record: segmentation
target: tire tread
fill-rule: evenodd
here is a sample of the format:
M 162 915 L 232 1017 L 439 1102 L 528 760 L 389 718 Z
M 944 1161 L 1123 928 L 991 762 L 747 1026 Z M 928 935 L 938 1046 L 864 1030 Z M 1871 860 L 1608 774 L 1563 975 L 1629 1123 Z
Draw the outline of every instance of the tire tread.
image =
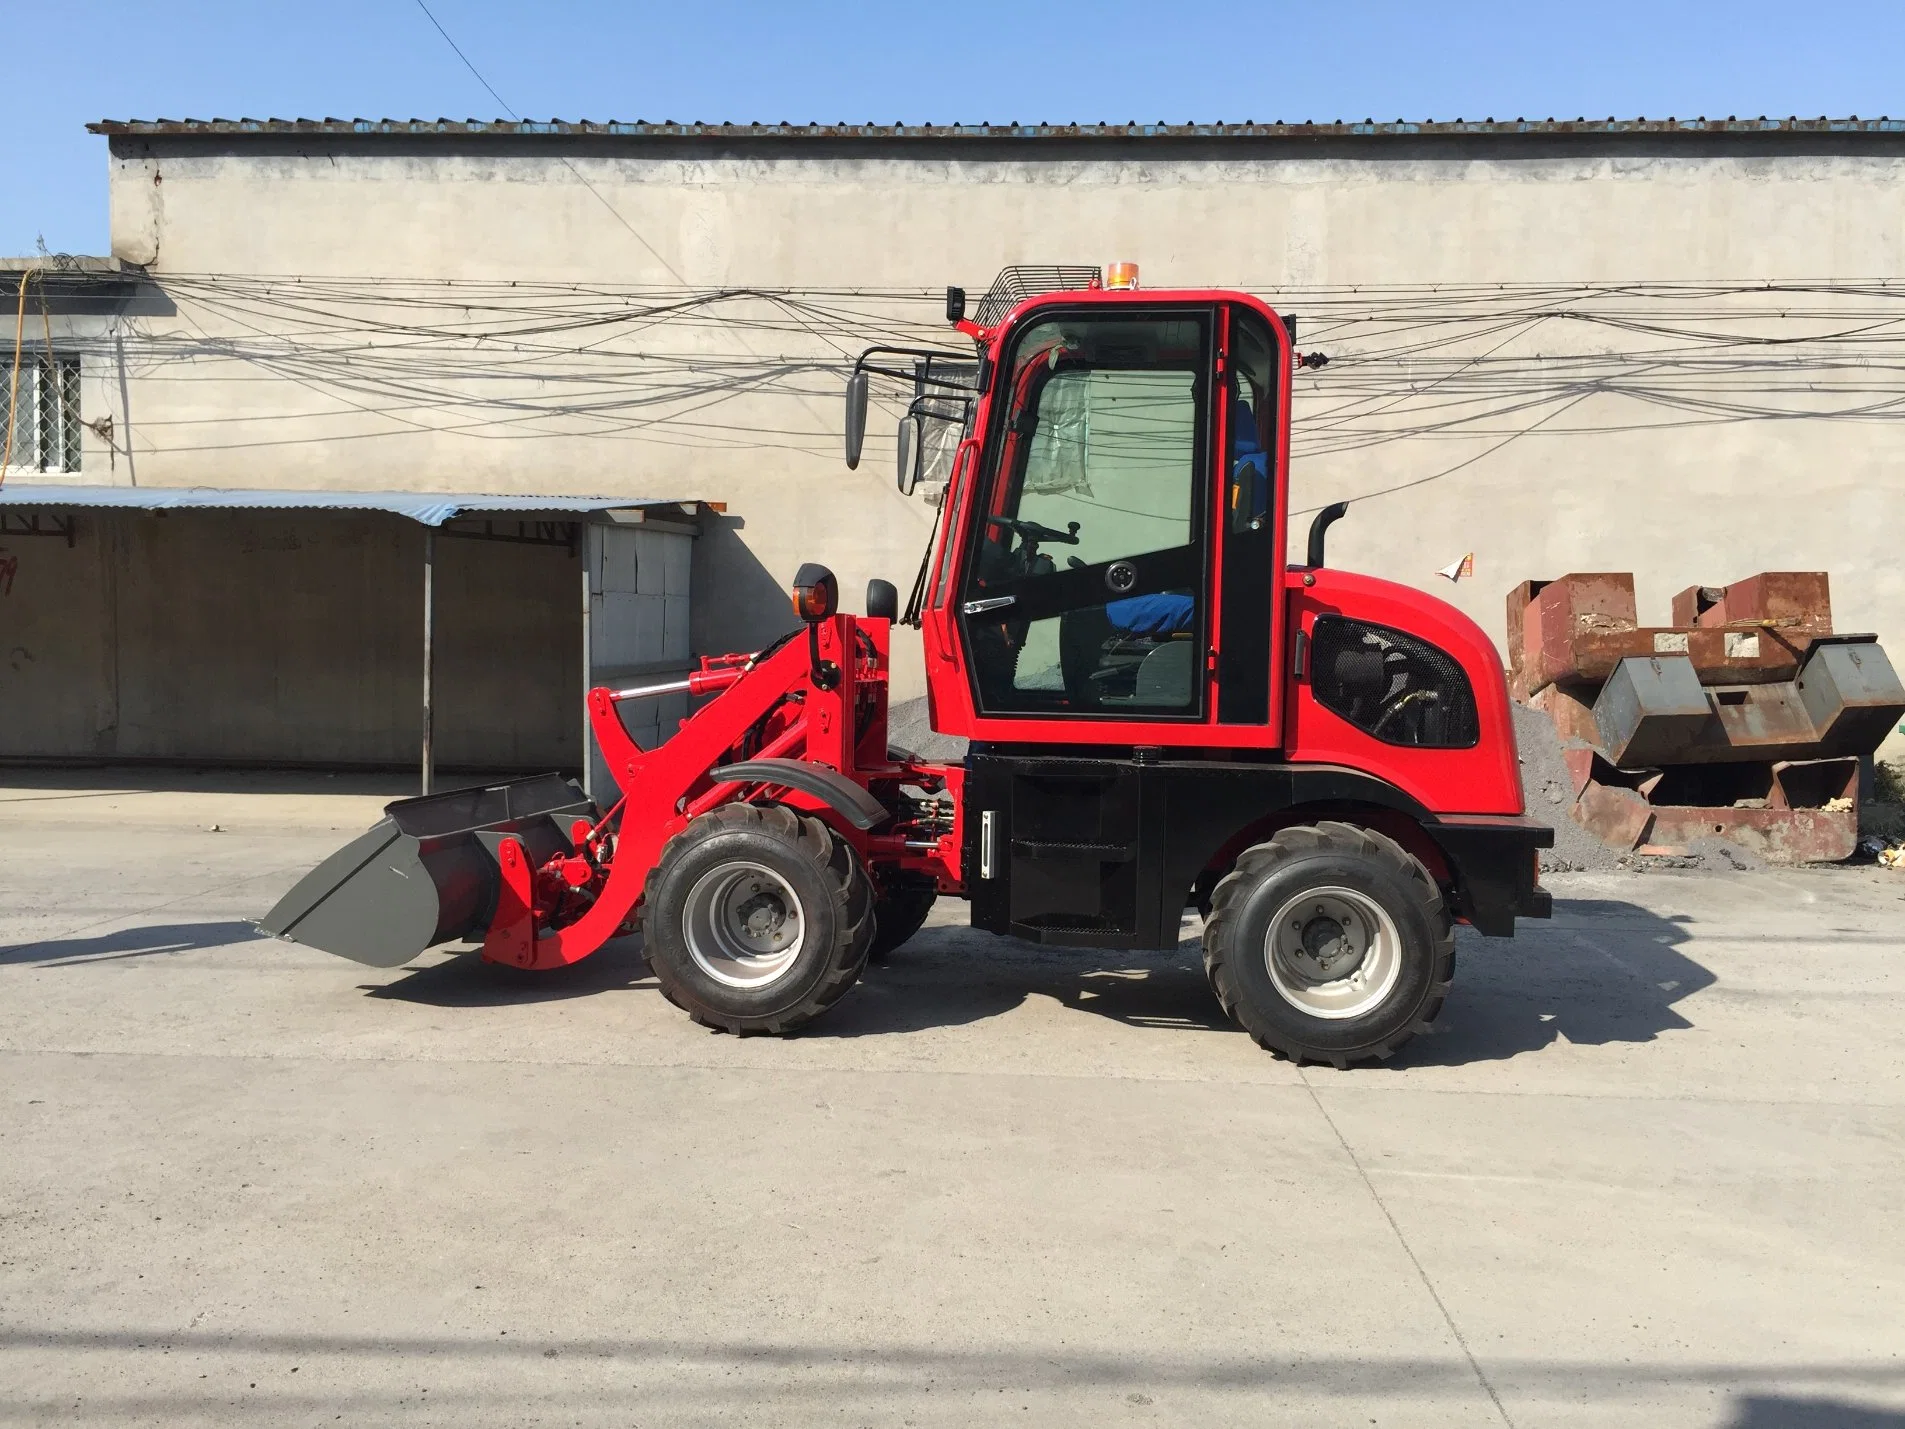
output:
M 1264 1049 L 1295 1062 L 1325 1061 L 1342 1070 L 1353 1061 L 1386 1060 L 1415 1035 L 1428 1031 L 1442 1008 L 1454 980 L 1454 927 L 1440 890 L 1422 863 L 1391 838 L 1375 830 L 1336 821 L 1319 821 L 1313 825 L 1293 825 L 1240 853 L 1232 869 L 1213 888 L 1202 940 L 1206 976 L 1226 1015 Z M 1375 1044 L 1352 1052 L 1308 1047 L 1250 1019 L 1238 995 L 1226 944 L 1242 898 L 1264 877 L 1291 858 L 1318 852 L 1353 853 L 1388 866 L 1414 889 L 1437 937 L 1433 948 L 1434 968 L 1428 993 L 1410 1023 Z
M 728 803 L 701 815 L 667 842 L 647 880 L 651 889 L 672 863 L 715 834 L 731 832 L 759 833 L 791 847 L 830 884 L 838 911 L 835 941 L 828 955 L 825 975 L 794 1005 L 770 1015 L 739 1015 L 709 1006 L 688 987 L 673 978 L 663 959 L 648 960 L 666 999 L 685 1010 L 695 1023 L 727 1033 L 781 1035 L 807 1024 L 830 1008 L 857 982 L 864 969 L 872 941 L 874 899 L 871 883 L 859 857 L 824 821 L 778 804 Z M 641 919 L 645 947 L 651 945 L 654 899 L 644 901 Z

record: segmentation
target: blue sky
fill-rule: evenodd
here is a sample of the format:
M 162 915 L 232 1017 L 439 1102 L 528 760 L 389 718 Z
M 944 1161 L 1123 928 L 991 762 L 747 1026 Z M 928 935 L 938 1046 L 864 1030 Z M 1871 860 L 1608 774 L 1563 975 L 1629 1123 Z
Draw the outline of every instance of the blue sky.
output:
M 1905 115 L 1905 3 L 1606 1 L 1593 5 L 1308 0 L 1204 7 L 1109 0 L 938 5 L 806 3 L 497 3 L 493 0 L 427 0 L 439 20 L 512 107 L 533 118 L 912 122 L 1754 115 Z M 28 37 L 41 62 L 9 63 L 0 169 L 0 254 L 30 254 L 39 235 L 53 251 L 104 252 L 106 143 L 82 128 L 97 117 L 497 117 L 497 107 L 411 0 L 326 0 L 323 5 L 199 2 L 170 7 L 66 0 L 55 26 L 7 27 Z

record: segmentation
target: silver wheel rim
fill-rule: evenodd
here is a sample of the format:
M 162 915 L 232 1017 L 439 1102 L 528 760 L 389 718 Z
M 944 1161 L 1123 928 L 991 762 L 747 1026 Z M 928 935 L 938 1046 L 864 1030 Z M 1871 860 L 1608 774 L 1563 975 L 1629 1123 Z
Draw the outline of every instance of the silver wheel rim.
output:
M 772 869 L 749 860 L 722 864 L 704 874 L 690 889 L 684 906 L 683 927 L 687 948 L 696 967 L 713 979 L 729 987 L 752 988 L 769 984 L 785 974 L 801 953 L 805 931 L 800 902 L 785 879 Z
M 1287 901 L 1276 913 L 1264 938 L 1265 967 L 1277 991 L 1290 1005 L 1311 1016 L 1332 1020 L 1350 1019 L 1365 1014 L 1380 1004 L 1395 987 L 1402 967 L 1401 937 L 1394 920 L 1376 901 L 1356 890 L 1334 886 L 1311 889 Z

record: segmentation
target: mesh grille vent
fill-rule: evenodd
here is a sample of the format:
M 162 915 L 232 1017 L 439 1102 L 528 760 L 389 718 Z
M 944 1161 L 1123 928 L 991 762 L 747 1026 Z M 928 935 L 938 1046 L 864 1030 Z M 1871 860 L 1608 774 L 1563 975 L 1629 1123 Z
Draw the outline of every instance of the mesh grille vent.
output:
M 1479 741 L 1479 725 L 1473 689 L 1465 672 L 1450 655 L 1418 637 L 1387 627 L 1336 616 L 1321 616 L 1312 628 L 1311 683 L 1317 702 L 1373 736 L 1391 744 L 1436 748 L 1470 748 Z

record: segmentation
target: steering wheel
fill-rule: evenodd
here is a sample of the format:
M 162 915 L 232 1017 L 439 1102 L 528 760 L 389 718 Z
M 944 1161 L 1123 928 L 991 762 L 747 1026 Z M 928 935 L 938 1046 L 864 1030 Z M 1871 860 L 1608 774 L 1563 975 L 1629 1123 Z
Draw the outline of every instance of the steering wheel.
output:
M 1076 545 L 1080 543 L 1078 522 L 1068 522 L 1068 530 L 1062 532 L 1035 522 L 1000 516 L 987 516 L 987 524 L 1005 528 L 1027 541 Z

